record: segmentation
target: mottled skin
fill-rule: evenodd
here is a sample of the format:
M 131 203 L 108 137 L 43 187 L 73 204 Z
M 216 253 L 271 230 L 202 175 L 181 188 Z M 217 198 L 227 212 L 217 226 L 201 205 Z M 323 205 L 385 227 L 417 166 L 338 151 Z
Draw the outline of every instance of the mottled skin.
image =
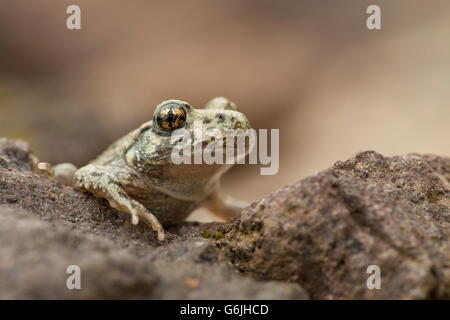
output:
M 133 224 L 137 224 L 140 217 L 150 224 L 160 240 L 164 240 L 164 231 L 162 226 L 182 221 L 199 205 L 207 206 L 215 213 L 223 217 L 232 217 L 240 211 L 242 204 L 221 196 L 219 192 L 219 179 L 232 165 L 183 164 L 177 165 L 171 161 L 171 152 L 175 142 L 171 143 L 171 132 L 163 129 L 156 122 L 155 117 L 162 107 L 172 104 L 180 105 L 186 110 L 187 116 L 182 127 L 192 132 L 194 121 L 201 121 L 204 131 L 213 128 L 217 129 L 225 136 L 226 129 L 249 129 L 250 125 L 246 117 L 236 110 L 236 105 L 224 98 L 214 98 L 202 109 L 194 109 L 186 102 L 178 100 L 167 100 L 157 106 L 153 120 L 145 123 L 135 130 L 116 141 L 92 162 L 77 170 L 72 164 L 62 164 L 52 167 L 46 163 L 39 163 L 39 169 L 46 171 L 63 183 L 73 185 L 81 191 L 90 192 L 98 197 L 105 198 L 113 208 L 131 214 Z M 209 141 L 203 141 L 202 146 L 207 145 Z

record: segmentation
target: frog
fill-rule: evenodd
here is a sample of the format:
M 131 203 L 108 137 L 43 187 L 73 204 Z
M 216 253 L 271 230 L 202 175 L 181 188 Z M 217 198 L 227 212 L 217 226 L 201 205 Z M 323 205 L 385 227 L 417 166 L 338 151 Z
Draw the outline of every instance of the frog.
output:
M 99 198 L 106 199 L 112 208 L 130 215 L 132 224 L 137 225 L 141 219 L 154 230 L 159 241 L 163 241 L 165 237 L 164 227 L 184 221 L 197 207 L 205 207 L 222 219 L 229 220 L 237 216 L 246 203 L 226 195 L 222 192 L 220 184 L 221 177 L 232 167 L 234 163 L 204 164 L 187 163 L 175 164 L 172 160 L 171 154 L 178 140 L 171 138 L 176 129 L 183 129 L 193 134 L 195 122 L 201 123 L 203 132 L 212 129 L 220 132 L 225 140 L 230 137 L 225 133 L 230 129 L 252 129 L 246 115 L 238 111 L 236 104 L 223 97 L 215 97 L 202 108 L 195 108 L 185 101 L 174 99 L 164 101 L 157 105 L 151 119 L 114 142 L 96 158 L 79 169 L 71 163 L 62 163 L 53 166 L 46 162 L 36 162 L 36 169 L 64 184 L 71 186 L 82 192 L 90 193 Z M 209 139 L 205 138 L 199 142 L 203 148 L 213 142 Z

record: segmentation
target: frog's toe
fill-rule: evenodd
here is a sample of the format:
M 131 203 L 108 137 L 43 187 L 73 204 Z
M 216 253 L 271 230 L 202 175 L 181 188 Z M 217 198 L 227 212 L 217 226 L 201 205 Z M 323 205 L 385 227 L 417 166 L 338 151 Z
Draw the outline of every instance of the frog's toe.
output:
M 36 167 L 38 171 L 38 173 L 45 173 L 49 176 L 53 176 L 54 174 L 53 166 L 50 163 L 46 162 L 39 162 Z
M 132 216 L 132 217 L 131 221 L 133 225 L 137 225 L 139 222 L 139 217 L 135 214 L 130 215 Z
M 145 209 L 141 208 L 143 209 L 138 211 L 140 216 L 152 227 L 153 231 L 157 232 L 157 237 L 160 241 L 164 240 L 164 230 L 161 224 L 157 218 L 151 213 Z

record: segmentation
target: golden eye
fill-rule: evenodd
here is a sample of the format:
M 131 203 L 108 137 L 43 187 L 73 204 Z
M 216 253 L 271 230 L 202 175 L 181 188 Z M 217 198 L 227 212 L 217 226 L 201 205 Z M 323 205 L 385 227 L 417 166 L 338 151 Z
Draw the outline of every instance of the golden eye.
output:
M 186 110 L 182 107 L 176 104 L 171 104 L 162 107 L 156 116 L 156 121 L 161 128 L 165 130 L 174 130 L 183 126 L 186 120 Z

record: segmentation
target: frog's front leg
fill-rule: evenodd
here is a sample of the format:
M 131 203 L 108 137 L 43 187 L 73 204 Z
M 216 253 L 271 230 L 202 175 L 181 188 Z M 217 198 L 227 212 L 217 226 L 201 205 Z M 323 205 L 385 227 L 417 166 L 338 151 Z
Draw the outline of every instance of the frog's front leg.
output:
M 118 168 L 114 167 L 94 165 L 90 164 L 76 171 L 74 176 L 75 186 L 83 191 L 91 192 L 98 197 L 107 199 L 111 207 L 124 212 L 131 214 L 132 220 L 132 224 L 136 225 L 139 221 L 139 217 L 141 217 L 150 224 L 152 228 L 157 234 L 158 240 L 162 241 L 164 238 L 164 229 L 156 217 L 151 213 L 140 203 L 129 196 L 117 178 L 112 172 L 116 172 Z M 126 173 L 122 171 L 120 173 L 122 178 Z

